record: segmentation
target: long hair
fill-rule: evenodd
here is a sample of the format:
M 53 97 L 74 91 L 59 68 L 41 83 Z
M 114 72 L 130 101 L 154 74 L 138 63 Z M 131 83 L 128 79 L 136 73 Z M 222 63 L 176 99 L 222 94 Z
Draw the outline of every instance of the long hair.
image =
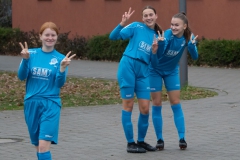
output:
M 162 34 L 162 28 L 160 26 L 160 24 L 159 26 L 156 22 L 154 28 L 154 29 L 156 32 L 157 34 L 159 30 L 160 34 Z M 147 6 L 145 7 L 144 7 L 142 11 L 144 11 L 146 9 L 152 9 L 156 15 L 156 11 L 155 8 L 154 8 L 151 6 Z
M 58 36 L 59 32 L 59 31 L 55 23 L 51 22 L 45 22 L 41 27 L 39 33 L 41 36 L 43 32 L 46 28 L 49 28 L 53 30 L 57 33 Z
M 188 20 L 185 13 L 184 12 L 180 12 L 182 13 L 179 13 L 173 16 L 173 18 L 177 18 L 181 19 L 184 23 L 185 24 L 187 25 L 186 29 L 184 30 L 184 34 L 183 34 L 186 41 L 188 43 L 190 39 L 191 35 L 191 33 L 192 33 L 188 23 Z

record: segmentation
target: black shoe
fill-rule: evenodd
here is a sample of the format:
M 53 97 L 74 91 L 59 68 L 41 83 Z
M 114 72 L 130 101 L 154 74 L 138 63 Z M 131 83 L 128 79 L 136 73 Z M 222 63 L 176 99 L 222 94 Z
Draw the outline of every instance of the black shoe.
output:
M 157 142 L 156 147 L 158 150 L 163 150 L 164 148 L 164 141 L 161 139 L 160 138 Z
M 138 145 L 134 142 L 130 143 L 128 143 L 127 148 L 127 152 L 134 153 L 146 153 L 146 150 Z
M 183 139 L 185 138 L 183 138 L 179 140 L 179 145 L 180 149 L 185 150 L 187 148 L 187 144 L 185 140 Z
M 137 144 L 141 147 L 148 151 L 155 151 L 158 150 L 154 147 L 145 142 L 139 142 L 138 140 Z

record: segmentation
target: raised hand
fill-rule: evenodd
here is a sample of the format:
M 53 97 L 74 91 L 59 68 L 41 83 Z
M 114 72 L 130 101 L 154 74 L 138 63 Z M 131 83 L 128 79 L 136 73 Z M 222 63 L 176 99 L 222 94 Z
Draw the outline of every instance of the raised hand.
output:
M 196 42 L 196 38 L 197 40 L 198 35 L 193 38 L 193 34 L 191 34 L 191 40 L 192 44 L 195 44 Z
M 25 46 L 25 48 L 21 42 L 19 43 L 22 49 L 21 53 L 20 53 L 23 59 L 29 59 L 30 55 L 28 51 L 28 46 L 26 42 L 24 42 Z
M 157 53 L 158 47 L 158 40 L 155 35 L 154 33 L 154 35 L 152 47 L 152 53 L 155 54 Z
M 164 41 L 164 31 L 162 31 L 162 36 L 158 30 L 158 41 Z
M 120 24 L 121 26 L 125 26 L 127 21 L 128 21 L 131 16 L 135 11 L 136 10 L 131 11 L 131 7 L 130 7 L 128 12 L 125 12 L 122 16 L 122 20 Z
M 72 51 L 68 52 L 68 53 L 63 60 L 62 59 L 60 66 L 61 64 L 60 71 L 63 72 L 64 72 L 66 68 L 70 63 L 72 58 L 76 56 L 76 54 L 75 54 L 71 56 L 70 57 L 71 52 Z

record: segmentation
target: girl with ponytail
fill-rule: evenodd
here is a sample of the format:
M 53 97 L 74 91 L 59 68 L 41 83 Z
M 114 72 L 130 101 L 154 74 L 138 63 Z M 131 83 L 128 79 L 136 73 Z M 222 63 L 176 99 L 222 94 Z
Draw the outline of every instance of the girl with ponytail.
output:
M 180 149 L 187 149 L 187 144 L 185 138 L 185 126 L 184 117 L 182 109 L 180 102 L 180 90 L 179 67 L 178 63 L 181 57 L 186 47 L 187 47 L 191 56 L 195 61 L 198 57 L 198 53 L 196 45 L 196 41 L 197 35 L 195 38 L 189 27 L 188 20 L 185 13 L 178 13 L 172 17 L 170 29 L 166 30 L 162 36 L 159 33 L 159 37 L 154 40 L 152 47 L 152 53 L 150 68 L 150 83 L 152 102 L 152 119 L 156 134 L 157 138 L 157 143 L 156 147 L 160 150 L 164 149 L 164 141 L 162 133 L 162 126 L 163 124 L 161 111 L 162 109 L 162 98 L 161 100 L 162 92 L 162 87 L 163 81 L 169 97 L 169 98 L 173 114 L 175 125 L 177 129 L 179 137 L 179 145 Z
M 115 29 L 111 32 L 109 37 L 111 40 L 115 40 L 122 39 L 122 40 L 129 39 L 129 43 L 125 50 L 121 59 L 119 65 L 117 76 L 119 87 L 122 100 L 122 112 L 121 116 L 123 128 L 127 142 L 127 152 L 134 153 L 146 153 L 146 151 L 154 151 L 157 149 L 144 141 L 147 131 L 149 123 L 149 117 L 150 95 L 149 72 L 149 66 L 151 58 L 152 53 L 151 49 L 154 35 L 162 33 L 162 30 L 156 22 L 157 18 L 156 10 L 152 6 L 148 6 L 143 9 L 142 14 L 142 22 L 134 22 L 127 24 L 129 19 L 134 12 L 130 9 L 122 15 L 122 19 Z M 134 95 L 136 95 L 138 100 L 139 110 L 140 111 L 138 121 L 138 132 L 137 143 L 134 139 L 133 130 L 133 125 L 131 119 L 132 112 L 134 103 Z

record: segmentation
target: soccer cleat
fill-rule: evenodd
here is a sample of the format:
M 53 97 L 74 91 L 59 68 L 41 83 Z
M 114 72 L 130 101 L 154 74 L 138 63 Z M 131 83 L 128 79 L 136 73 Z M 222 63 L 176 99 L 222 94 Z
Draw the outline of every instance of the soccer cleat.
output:
M 132 153 L 146 153 L 146 150 L 138 145 L 134 142 L 130 143 L 128 143 L 127 148 L 127 152 Z
M 157 142 L 156 147 L 158 150 L 163 150 L 164 148 L 164 141 L 161 139 L 160 138 Z
M 144 142 L 139 142 L 138 140 L 137 145 L 138 145 L 148 151 L 155 151 L 158 150 L 154 147 L 143 141 Z
M 187 148 L 187 144 L 185 140 L 183 139 L 185 138 L 183 138 L 179 140 L 179 146 L 181 150 L 185 150 Z

